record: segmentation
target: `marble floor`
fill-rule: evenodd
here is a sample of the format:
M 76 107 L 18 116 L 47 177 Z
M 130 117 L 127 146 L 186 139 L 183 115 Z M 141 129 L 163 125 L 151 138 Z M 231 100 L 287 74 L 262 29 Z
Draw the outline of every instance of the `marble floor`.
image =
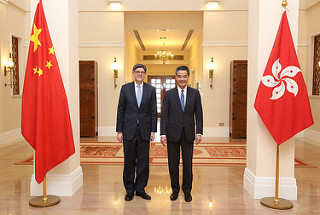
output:
M 189 203 L 185 202 L 181 192 L 177 201 L 170 201 L 170 181 L 167 166 L 151 166 L 149 182 L 146 190 L 152 197 L 152 201 L 147 201 L 135 196 L 133 200 L 129 202 L 124 201 L 125 192 L 122 182 L 122 165 L 82 165 L 84 185 L 71 197 L 61 197 L 61 203 L 57 206 L 41 209 L 29 207 L 28 203 L 30 199 L 30 181 L 33 170 L 33 166 L 18 166 L 13 164 L 34 152 L 26 142 L 18 142 L 0 146 L 0 215 L 4 214 L 9 215 L 13 214 L 32 215 L 42 214 L 51 215 L 82 215 L 99 214 L 103 215 L 116 214 L 140 215 L 147 214 L 159 214 L 163 215 L 186 214 L 256 214 L 260 215 L 269 214 L 320 214 L 320 148 L 299 138 L 296 142 L 296 155 L 308 163 L 319 168 L 295 168 L 295 173 L 298 189 L 298 200 L 293 202 L 294 206 L 291 210 L 279 211 L 263 207 L 258 200 L 254 200 L 243 187 L 243 179 L 244 167 L 222 167 L 194 166 L 193 201 Z M 221 138 L 207 139 L 203 141 L 228 142 L 230 138 Z M 116 140 L 111 138 L 95 138 L 96 141 L 111 141 Z M 81 139 L 85 141 L 89 139 Z

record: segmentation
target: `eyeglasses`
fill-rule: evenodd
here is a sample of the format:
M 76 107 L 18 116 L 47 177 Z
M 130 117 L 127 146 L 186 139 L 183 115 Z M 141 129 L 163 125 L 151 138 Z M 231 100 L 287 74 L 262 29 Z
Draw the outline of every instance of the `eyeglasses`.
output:
M 136 74 L 146 74 L 146 72 L 144 71 L 135 71 Z

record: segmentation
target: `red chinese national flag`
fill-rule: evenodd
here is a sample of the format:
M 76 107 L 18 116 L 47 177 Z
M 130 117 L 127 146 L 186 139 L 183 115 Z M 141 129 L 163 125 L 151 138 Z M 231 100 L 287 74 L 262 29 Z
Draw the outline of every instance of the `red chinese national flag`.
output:
M 21 123 L 22 134 L 26 140 L 35 150 L 35 176 L 38 183 L 42 182 L 47 172 L 65 160 L 75 152 L 71 123 L 69 114 L 68 103 L 58 64 L 50 36 L 42 5 L 42 1 L 40 0 L 37 7 L 32 28 L 32 33 L 31 37 L 22 98 L 22 125 Z
M 254 106 L 264 123 L 278 145 L 281 144 L 296 134 L 305 129 L 313 124 L 313 120 L 306 87 L 295 50 L 286 12 L 286 10 L 282 16 L 281 22 L 277 34 L 273 47 L 260 84 L 258 90 Z

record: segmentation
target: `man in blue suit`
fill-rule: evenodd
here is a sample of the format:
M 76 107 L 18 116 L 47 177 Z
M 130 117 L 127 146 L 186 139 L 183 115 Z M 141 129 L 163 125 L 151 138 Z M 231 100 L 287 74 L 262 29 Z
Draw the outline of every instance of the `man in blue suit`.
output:
M 160 123 L 161 142 L 163 145 L 167 145 L 169 170 L 171 181 L 172 193 L 170 197 L 171 200 L 177 200 L 179 191 L 180 191 L 179 178 L 180 148 L 182 149 L 183 169 L 183 178 L 182 189 L 184 193 L 185 199 L 188 202 L 192 201 L 191 191 L 193 178 L 192 169 L 193 148 L 194 142 L 198 145 L 201 141 L 203 132 L 203 115 L 201 101 L 201 97 L 199 91 L 187 86 L 190 72 L 189 68 L 185 66 L 179 66 L 176 70 L 176 75 L 175 75 L 177 86 L 174 88 L 166 92 L 163 101 L 161 112 L 161 125 Z
M 144 82 L 143 81 L 146 76 L 146 68 L 143 64 L 138 64 L 133 67 L 134 82 L 129 83 L 122 86 L 119 99 L 117 115 L 117 124 L 116 126 L 117 138 L 119 142 L 123 142 L 124 154 L 124 163 L 123 180 L 126 191 L 125 200 L 130 202 L 135 194 L 149 201 L 152 198 L 144 191 L 147 185 L 149 174 L 149 155 L 150 141 L 154 140 L 157 127 L 157 116 L 156 91 L 154 87 Z

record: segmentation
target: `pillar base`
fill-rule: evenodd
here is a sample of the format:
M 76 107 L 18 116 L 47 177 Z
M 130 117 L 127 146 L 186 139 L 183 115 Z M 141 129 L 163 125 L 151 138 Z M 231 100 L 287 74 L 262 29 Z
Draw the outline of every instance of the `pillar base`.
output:
M 275 195 L 275 177 L 256 177 L 251 171 L 246 168 L 244 174 L 244 187 L 251 196 L 255 199 L 260 199 L 264 197 L 273 196 Z M 296 179 L 294 178 L 280 177 L 279 186 L 279 197 L 290 200 L 297 200 L 297 190 Z
M 83 175 L 82 168 L 80 165 L 76 170 L 69 174 L 48 174 L 46 175 L 47 179 L 47 194 L 49 195 L 66 196 L 73 196 L 76 191 L 83 185 Z M 39 185 L 35 179 L 35 175 L 33 174 L 31 179 L 30 186 L 30 196 L 42 196 L 43 194 L 43 187 L 42 183 L 40 184 Z

